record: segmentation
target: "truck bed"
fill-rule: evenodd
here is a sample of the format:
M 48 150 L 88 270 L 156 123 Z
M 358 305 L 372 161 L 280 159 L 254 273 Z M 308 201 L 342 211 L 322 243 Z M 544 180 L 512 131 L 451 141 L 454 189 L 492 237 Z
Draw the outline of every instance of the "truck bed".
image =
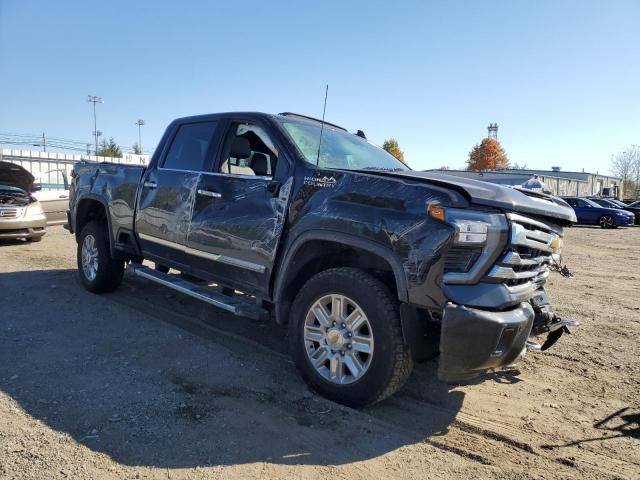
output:
M 75 188 L 71 195 L 71 205 L 74 209 L 77 198 L 92 198 L 106 205 L 109 218 L 109 225 L 112 237 L 117 239 L 120 231 L 132 231 L 133 229 L 136 200 L 139 183 L 142 175 L 146 167 L 142 166 L 103 162 L 103 163 L 80 162 L 73 168 L 76 176 Z

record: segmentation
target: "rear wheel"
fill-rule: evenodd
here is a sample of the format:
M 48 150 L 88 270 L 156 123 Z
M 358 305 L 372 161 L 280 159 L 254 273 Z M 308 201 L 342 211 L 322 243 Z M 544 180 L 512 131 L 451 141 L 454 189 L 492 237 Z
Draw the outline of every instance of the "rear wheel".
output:
M 599 218 L 599 225 L 603 228 L 616 228 L 616 222 L 612 215 L 604 215 Z
M 302 288 L 293 303 L 289 328 L 290 346 L 293 357 L 303 377 L 313 388 L 326 397 L 349 406 L 360 407 L 377 402 L 393 394 L 403 386 L 411 372 L 413 364 L 409 348 L 403 343 L 397 299 L 381 281 L 363 271 L 351 268 L 335 268 L 320 273 L 310 279 Z
M 103 222 L 91 221 L 83 228 L 78 240 L 77 253 L 77 261 L 80 278 L 86 289 L 94 293 L 100 293 L 113 291 L 120 285 L 124 270 L 124 262 L 113 258 L 110 251 L 106 228 Z

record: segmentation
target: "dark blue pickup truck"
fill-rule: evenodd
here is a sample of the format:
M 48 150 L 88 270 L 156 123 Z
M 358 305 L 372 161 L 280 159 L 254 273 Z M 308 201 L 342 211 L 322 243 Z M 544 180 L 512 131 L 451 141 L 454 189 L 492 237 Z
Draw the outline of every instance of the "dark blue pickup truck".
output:
M 555 316 L 543 288 L 551 264 L 560 253 L 563 228 L 576 222 L 573 210 L 559 198 L 446 175 L 413 171 L 383 150 L 368 142 L 363 132 L 353 134 L 340 127 L 297 114 L 228 113 L 182 118 L 169 125 L 147 168 L 106 163 L 80 163 L 75 166 L 70 191 L 69 228 L 78 241 L 78 271 L 85 288 L 96 293 L 114 290 L 121 282 L 125 266 L 133 273 L 241 316 L 269 319 L 288 327 L 291 353 L 303 377 L 321 394 L 348 405 L 361 406 L 381 400 L 399 390 L 410 374 L 414 360 L 433 357 L 439 353 L 439 377 L 453 383 L 487 370 L 513 364 L 528 348 L 541 349 L 530 336 L 547 334 L 543 349 L 552 344 L 572 322 Z M 142 265 L 145 259 L 156 263 L 156 269 Z M 184 275 L 167 274 L 169 268 Z

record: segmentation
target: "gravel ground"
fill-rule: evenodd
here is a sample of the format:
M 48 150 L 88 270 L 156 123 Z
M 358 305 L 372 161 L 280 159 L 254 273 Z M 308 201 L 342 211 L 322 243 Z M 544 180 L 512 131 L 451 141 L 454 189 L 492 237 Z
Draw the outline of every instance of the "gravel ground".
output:
M 265 478 L 548 478 L 640 478 L 640 347 L 640 227 L 607 231 L 594 228 L 570 228 L 565 241 L 565 260 L 576 276 L 568 280 L 555 273 L 549 278 L 550 294 L 561 316 L 580 320 L 583 325 L 545 354 L 528 354 L 517 370 L 489 373 L 470 385 L 450 387 L 435 380 L 436 361 L 418 365 L 407 386 L 390 400 L 358 412 L 319 398 L 305 387 L 287 356 L 284 330 L 269 324 L 234 317 L 127 274 L 122 287 L 112 294 L 95 296 L 82 289 L 75 270 L 75 241 L 60 227 L 53 227 L 40 243 L 7 242 L 0 244 L 0 479 Z

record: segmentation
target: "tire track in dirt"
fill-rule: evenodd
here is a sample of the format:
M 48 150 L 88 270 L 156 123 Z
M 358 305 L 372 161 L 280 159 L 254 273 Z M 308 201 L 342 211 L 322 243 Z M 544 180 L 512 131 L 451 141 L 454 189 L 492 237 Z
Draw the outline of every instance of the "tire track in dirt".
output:
M 626 462 L 601 452 L 585 447 L 579 448 L 571 447 L 565 454 L 558 456 L 552 455 L 558 448 L 544 448 L 549 443 L 547 438 L 533 432 L 527 431 L 528 441 L 518 440 L 522 435 L 522 431 L 512 425 L 482 418 L 467 412 L 458 412 L 456 419 L 452 422 L 450 430 L 455 435 L 447 436 L 447 441 L 457 437 L 454 431 L 458 430 L 467 434 L 470 438 L 478 436 L 493 440 L 499 444 L 519 450 L 523 456 L 533 455 L 535 459 L 544 459 L 590 472 L 597 471 L 605 478 L 640 478 L 640 466 L 632 462 Z M 398 401 L 403 405 L 399 410 L 405 412 L 411 409 L 411 403 L 425 404 L 436 414 L 448 414 L 444 409 L 410 392 L 404 393 L 400 392 Z M 415 421 L 415 417 L 411 416 L 407 421 Z M 485 443 L 485 447 L 491 448 L 491 443 Z M 569 443 L 568 439 L 563 439 L 561 443 Z M 499 457 L 506 451 L 502 450 L 498 453 Z

